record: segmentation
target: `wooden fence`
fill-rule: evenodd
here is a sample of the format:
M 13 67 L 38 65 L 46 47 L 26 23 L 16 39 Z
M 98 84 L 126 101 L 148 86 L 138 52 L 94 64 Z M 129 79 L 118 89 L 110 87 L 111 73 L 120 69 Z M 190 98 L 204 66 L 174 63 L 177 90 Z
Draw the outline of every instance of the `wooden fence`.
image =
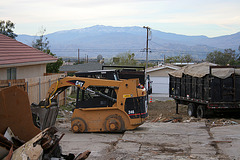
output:
M 65 75 L 63 74 L 53 74 L 55 75 L 51 75 L 39 77 L 29 78 L 17 80 L 1 80 L 0 83 L 0 90 L 6 87 L 13 86 L 18 86 L 21 88 L 22 88 L 28 93 L 30 104 L 32 103 L 36 103 L 38 104 L 41 100 L 45 99 L 48 91 L 49 87 L 61 77 Z M 58 101 L 59 105 L 65 105 L 66 101 L 66 93 L 65 91 L 58 96 Z
M 5 88 L 7 87 L 14 86 L 19 86 L 17 87 L 22 88 L 25 92 L 26 90 L 26 86 L 27 88 L 25 81 L 25 79 L 19 79 L 17 80 L 0 80 L 0 91 Z
M 57 82 L 58 79 L 64 75 L 62 74 L 54 74 L 56 75 L 42 76 L 43 77 L 26 78 L 25 81 L 27 84 L 27 90 L 29 97 L 30 103 L 34 103 L 33 102 L 37 103 L 42 100 L 48 97 L 46 97 L 49 88 L 53 83 Z M 66 95 L 65 91 L 58 96 L 58 101 L 59 105 L 64 105 L 65 103 L 65 95 Z

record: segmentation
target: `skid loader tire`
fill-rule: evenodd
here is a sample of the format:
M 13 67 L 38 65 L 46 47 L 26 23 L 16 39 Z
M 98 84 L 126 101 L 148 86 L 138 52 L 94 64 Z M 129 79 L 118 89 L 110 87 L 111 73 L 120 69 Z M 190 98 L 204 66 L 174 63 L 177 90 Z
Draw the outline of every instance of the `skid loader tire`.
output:
M 125 125 L 123 120 L 122 117 L 116 114 L 115 115 L 111 115 L 106 118 L 104 123 L 105 131 L 110 132 L 121 132 L 125 131 Z
M 73 118 L 71 124 L 71 129 L 74 133 L 78 133 L 87 132 L 87 125 L 85 121 L 81 118 Z

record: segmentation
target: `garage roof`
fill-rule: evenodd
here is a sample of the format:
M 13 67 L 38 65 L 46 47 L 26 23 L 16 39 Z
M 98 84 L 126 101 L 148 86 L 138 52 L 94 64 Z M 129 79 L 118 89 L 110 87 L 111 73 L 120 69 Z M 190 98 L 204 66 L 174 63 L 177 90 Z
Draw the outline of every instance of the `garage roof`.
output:
M 169 64 L 164 65 L 160 64 L 160 65 L 148 68 L 146 70 L 147 73 L 159 70 L 167 68 L 174 70 L 178 70 L 182 68 L 180 67 Z
M 22 43 L 16 40 L 2 34 L 0 34 L 0 68 L 6 67 L 17 66 L 30 65 L 39 64 L 43 64 L 55 62 L 58 59 L 48 54 L 36 49 Z
M 59 71 L 62 72 L 86 72 L 96 70 L 101 70 L 102 68 L 102 64 L 98 63 L 90 62 L 91 63 L 87 63 L 75 65 L 65 65 L 60 67 Z

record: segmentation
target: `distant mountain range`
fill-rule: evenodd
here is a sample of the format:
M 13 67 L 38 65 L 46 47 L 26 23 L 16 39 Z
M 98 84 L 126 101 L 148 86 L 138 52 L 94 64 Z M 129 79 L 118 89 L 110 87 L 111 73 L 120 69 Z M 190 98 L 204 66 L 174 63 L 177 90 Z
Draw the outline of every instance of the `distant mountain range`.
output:
M 110 58 L 120 53 L 131 52 L 135 53 L 136 58 L 143 59 L 145 58 L 145 53 L 144 48 L 146 48 L 146 29 L 139 27 L 115 27 L 99 25 L 90 27 L 79 29 L 68 30 L 60 31 L 49 34 L 46 35 L 50 43 L 50 48 L 52 52 L 58 56 L 72 57 L 76 57 L 79 49 L 81 58 L 88 56 L 89 58 L 93 58 L 100 54 L 105 58 Z M 149 46 L 151 52 L 149 54 L 149 59 L 162 59 L 164 55 L 167 56 L 173 56 L 181 54 L 191 54 L 195 58 L 200 59 L 204 59 L 207 54 L 215 50 L 223 50 L 228 48 L 237 49 L 240 44 L 240 32 L 235 34 L 211 38 L 204 36 L 189 36 L 171 33 L 162 32 L 157 30 L 153 30 L 150 37 Z M 37 38 L 36 36 L 22 35 L 18 35 L 17 40 L 31 46 L 33 40 Z

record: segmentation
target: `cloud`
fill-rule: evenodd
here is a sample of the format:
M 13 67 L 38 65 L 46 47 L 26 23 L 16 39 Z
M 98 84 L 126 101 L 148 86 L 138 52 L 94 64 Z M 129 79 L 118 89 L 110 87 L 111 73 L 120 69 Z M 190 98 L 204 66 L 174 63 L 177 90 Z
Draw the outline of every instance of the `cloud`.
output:
M 201 1 L 191 0 L 121 0 L 117 1 L 109 0 L 40 0 L 9 0 L 0 2 L 0 8 L 1 18 L 11 20 L 19 26 L 29 25 L 30 26 L 49 26 L 52 28 L 46 30 L 54 31 L 54 27 L 60 29 L 59 25 L 64 29 L 68 28 L 70 29 L 77 28 L 99 24 L 117 26 L 128 26 L 132 25 L 136 26 L 149 25 L 158 26 L 160 29 L 162 24 L 174 25 L 179 24 L 184 25 L 188 25 L 193 27 L 199 25 L 217 25 L 221 27 L 227 26 L 231 30 L 236 30 L 240 24 L 240 9 L 239 11 L 240 1 L 236 0 L 203 0 Z M 169 32 L 176 32 L 173 30 L 169 30 Z

